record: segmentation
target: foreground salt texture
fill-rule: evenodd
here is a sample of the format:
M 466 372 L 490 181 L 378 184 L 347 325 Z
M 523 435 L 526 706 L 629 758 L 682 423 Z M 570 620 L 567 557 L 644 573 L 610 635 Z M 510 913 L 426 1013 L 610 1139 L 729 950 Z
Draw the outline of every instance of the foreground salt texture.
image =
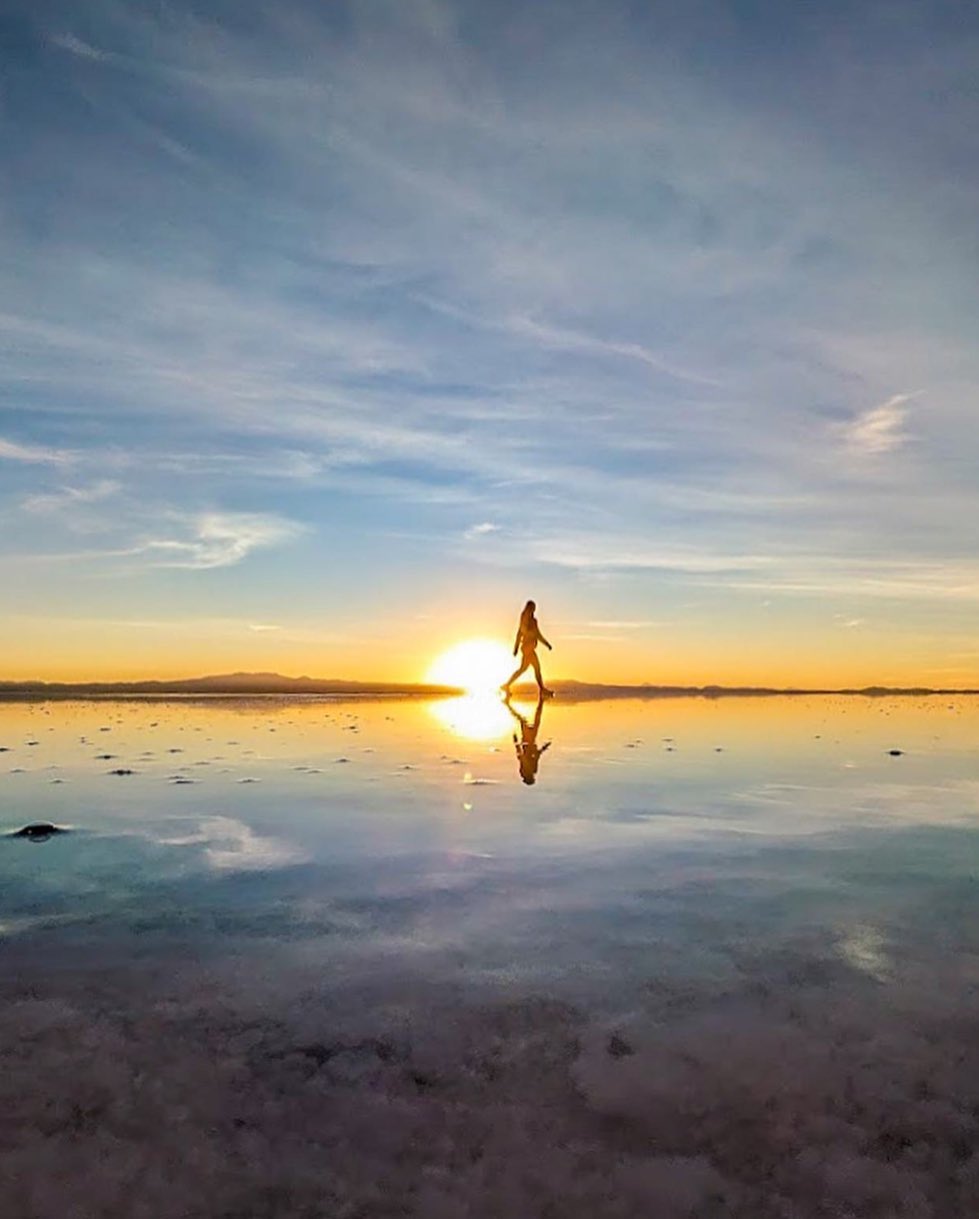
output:
M 835 1216 L 952 1219 L 979 1214 L 979 995 L 963 973 L 883 985 L 868 978 L 845 978 L 826 961 L 720 988 L 672 990 L 651 985 L 633 1011 L 601 1014 L 546 996 L 471 993 L 415 976 L 356 977 L 339 970 L 265 968 L 247 959 L 191 968 L 167 963 L 53 970 L 21 965 L 5 981 L 0 1021 L 0 1190 L 6 1219 L 326 1216 L 459 1218 L 687 1216 L 798 1219 Z

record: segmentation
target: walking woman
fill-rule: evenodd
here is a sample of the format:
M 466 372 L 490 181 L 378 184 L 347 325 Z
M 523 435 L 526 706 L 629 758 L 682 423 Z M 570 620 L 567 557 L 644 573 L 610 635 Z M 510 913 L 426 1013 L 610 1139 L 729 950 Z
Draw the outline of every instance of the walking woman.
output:
M 509 695 L 511 686 L 528 668 L 532 667 L 541 695 L 550 695 L 552 692 L 544 686 L 539 662 L 536 651 L 538 642 L 543 643 L 550 651 L 553 647 L 541 632 L 535 615 L 536 603 L 530 599 L 526 604 L 521 614 L 513 649 L 514 656 L 520 651 L 520 665 L 501 688 Z
M 511 705 L 509 701 L 505 700 L 506 705 L 520 726 L 520 737 L 514 732 L 513 739 L 521 778 L 525 785 L 535 785 L 541 756 L 551 745 L 550 740 L 538 747 L 537 740 L 541 725 L 544 697 L 542 692 L 538 698 L 535 716 L 532 724 Z

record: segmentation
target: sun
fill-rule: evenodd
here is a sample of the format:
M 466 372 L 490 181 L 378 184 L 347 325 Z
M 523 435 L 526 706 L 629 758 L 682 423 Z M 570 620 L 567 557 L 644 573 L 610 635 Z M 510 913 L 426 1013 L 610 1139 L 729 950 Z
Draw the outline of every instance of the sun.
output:
M 514 661 L 507 649 L 499 642 L 487 639 L 473 639 L 456 644 L 438 657 L 429 668 L 426 679 L 431 683 L 458 687 L 472 694 L 485 694 L 497 691 L 514 667 Z

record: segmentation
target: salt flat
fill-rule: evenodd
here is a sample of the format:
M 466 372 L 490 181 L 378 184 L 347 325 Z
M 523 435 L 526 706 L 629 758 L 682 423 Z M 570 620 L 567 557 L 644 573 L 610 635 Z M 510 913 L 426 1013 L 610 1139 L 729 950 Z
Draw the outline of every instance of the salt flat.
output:
M 465 699 L 442 703 L 260 699 L 0 704 L 0 831 L 46 822 L 68 831 L 42 840 L 0 839 L 0 923 L 3 972 L 0 1174 L 10 1216 L 85 1215 L 968 1215 L 979 1201 L 976 904 L 979 701 L 962 698 L 825 698 L 554 702 L 545 706 L 534 740 L 533 784 L 525 780 L 534 706 Z

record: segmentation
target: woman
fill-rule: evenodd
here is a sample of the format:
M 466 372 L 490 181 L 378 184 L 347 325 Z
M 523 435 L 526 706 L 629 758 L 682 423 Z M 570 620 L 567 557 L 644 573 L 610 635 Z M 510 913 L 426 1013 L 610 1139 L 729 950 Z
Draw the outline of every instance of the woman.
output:
M 528 667 L 532 667 L 542 696 L 553 693 L 544 686 L 536 650 L 538 642 L 543 643 L 550 651 L 553 647 L 542 634 L 535 616 L 536 605 L 534 601 L 529 600 L 522 611 L 513 649 L 514 657 L 520 649 L 521 661 L 520 665 L 501 688 L 508 694 L 513 683 Z
M 513 738 L 521 780 L 527 785 L 535 784 L 541 756 L 551 745 L 550 740 L 538 747 L 537 740 L 541 724 L 544 699 L 542 693 L 538 699 L 535 716 L 532 724 L 507 701 L 506 705 L 520 726 L 520 736 L 514 733 Z

